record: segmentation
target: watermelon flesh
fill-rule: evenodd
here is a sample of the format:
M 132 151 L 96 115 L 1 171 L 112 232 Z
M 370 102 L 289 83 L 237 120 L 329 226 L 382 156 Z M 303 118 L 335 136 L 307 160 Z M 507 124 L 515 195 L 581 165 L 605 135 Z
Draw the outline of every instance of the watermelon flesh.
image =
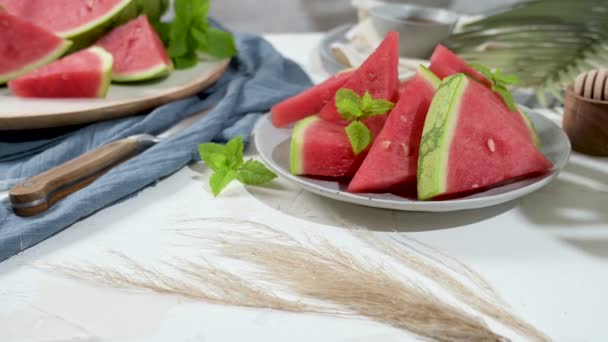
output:
M 0 85 L 5 83 L 9 80 L 21 76 L 58 58 L 70 47 L 71 43 L 36 25 L 0 10 Z
M 425 123 L 421 142 L 418 169 L 418 198 L 423 200 L 447 198 L 481 190 L 517 178 L 548 171 L 552 168 L 552 163 L 540 153 L 531 139 L 527 128 L 518 123 L 517 114 L 504 110 L 504 105 L 488 99 L 493 91 L 462 74 L 457 74 L 444 79 L 431 104 Z
M 474 69 L 468 66 L 466 62 L 444 46 L 438 44 L 431 58 L 431 62 L 430 69 L 441 79 L 459 73 L 464 73 L 482 83 L 491 89 L 492 85 L 490 81 Z M 538 148 L 542 142 L 534 126 L 528 117 L 523 111 L 520 110 L 516 112 L 512 112 L 519 116 L 519 120 L 521 124 L 525 125 L 528 129 L 530 137 Z M 489 96 L 490 99 L 499 103 L 503 106 L 505 110 L 508 110 L 502 98 L 493 92 Z
M 438 44 L 435 49 L 430 59 L 431 63 L 429 69 L 437 76 L 441 79 L 459 73 L 464 73 L 474 78 L 486 86 L 491 87 L 492 85 L 488 79 L 466 63 L 463 59 L 459 57 L 453 52 L 441 44 Z
M 383 41 L 361 66 L 355 70 L 348 80 L 342 87 L 352 90 L 361 96 L 368 90 L 374 99 L 383 99 L 393 101 L 397 99 L 398 95 L 399 82 L 398 75 L 399 49 L 399 34 L 396 32 L 389 32 Z M 320 111 L 319 116 L 324 119 L 329 121 L 347 124 L 338 112 L 334 101 L 331 101 Z
M 291 143 L 290 166 L 291 173 L 295 175 L 304 175 L 335 178 L 352 177 L 365 157 L 367 151 L 363 151 L 359 155 L 355 155 L 343 125 L 321 119 L 315 115 L 299 121 L 294 127 Z M 380 131 L 384 121 L 372 121 L 376 125 L 367 125 L 374 136 Z
M 19 78 L 9 81 L 8 86 L 14 94 L 21 97 L 64 98 L 72 98 L 76 97 L 85 98 L 105 97 L 110 81 L 113 60 L 112 55 L 99 47 L 92 47 L 63 58 Z
M 348 186 L 348 192 L 391 192 L 399 194 L 415 194 L 416 181 L 419 145 L 426 116 L 431 102 L 440 81 L 432 72 L 421 66 L 413 79 L 409 80 L 401 95 L 399 101 L 389 115 L 386 124 L 376 139 L 366 158 Z
M 315 86 L 304 91 L 277 104 L 271 108 L 271 119 L 274 126 L 279 127 L 285 127 L 306 117 L 317 114 L 329 101 L 333 101 L 335 93 L 343 86 L 353 72 L 344 72 L 336 75 Z
M 132 2 L 132 0 L 0 0 L 0 5 L 4 7 L 7 11 L 32 22 L 53 32 L 62 37 L 69 38 L 88 30 L 101 22 L 107 20 L 118 13 Z
M 112 80 L 119 82 L 141 81 L 166 76 L 171 72 L 172 68 L 171 60 L 168 55 L 161 40 L 145 15 L 142 15 L 125 24 L 118 27 L 99 40 L 96 44 L 112 54 L 114 61 L 112 76 Z

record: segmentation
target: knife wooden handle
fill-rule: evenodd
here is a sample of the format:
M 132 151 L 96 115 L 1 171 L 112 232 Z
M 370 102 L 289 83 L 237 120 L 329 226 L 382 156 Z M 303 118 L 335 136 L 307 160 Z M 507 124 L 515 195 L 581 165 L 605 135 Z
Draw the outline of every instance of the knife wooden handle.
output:
M 50 208 L 54 203 L 83 188 L 114 167 L 136 155 L 156 143 L 156 139 L 149 135 L 136 135 L 103 146 L 89 152 L 36 176 L 14 187 L 9 193 L 10 200 L 14 211 L 17 215 L 27 217 L 39 214 Z

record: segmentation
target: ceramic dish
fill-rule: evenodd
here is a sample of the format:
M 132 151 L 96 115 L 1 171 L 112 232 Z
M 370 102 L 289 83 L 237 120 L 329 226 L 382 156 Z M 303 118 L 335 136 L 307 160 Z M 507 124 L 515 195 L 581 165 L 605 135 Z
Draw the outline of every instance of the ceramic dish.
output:
M 277 175 L 302 188 L 325 197 L 341 201 L 372 207 L 409 211 L 445 212 L 487 207 L 514 200 L 542 188 L 554 179 L 567 163 L 571 150 L 569 141 L 563 130 L 555 123 L 549 119 L 535 112 L 528 110 L 530 118 L 537 129 L 542 141 L 541 149 L 544 155 L 554 163 L 554 168 L 548 173 L 490 189 L 461 198 L 442 201 L 421 201 L 405 198 L 390 194 L 356 194 L 345 192 L 346 185 L 333 181 L 320 180 L 306 177 L 292 175 L 289 171 L 289 159 L 291 135 L 291 128 L 277 128 L 272 125 L 269 114 L 265 116 L 257 123 L 254 133 L 255 145 L 263 160 Z

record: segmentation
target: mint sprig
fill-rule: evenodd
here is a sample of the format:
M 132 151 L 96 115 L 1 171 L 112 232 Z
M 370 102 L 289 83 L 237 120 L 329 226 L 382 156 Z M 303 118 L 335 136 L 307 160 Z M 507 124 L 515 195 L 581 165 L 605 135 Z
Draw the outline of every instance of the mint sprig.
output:
M 223 145 L 214 143 L 207 143 L 198 145 L 199 154 L 201 158 L 210 169 L 214 171 L 209 180 L 209 184 L 215 197 L 218 196 L 226 186 L 236 179 L 243 184 L 256 186 L 264 184 L 278 177 L 262 163 L 252 159 L 243 162 L 243 154 L 244 146 L 242 137 L 239 136 L 230 140 L 227 144 Z
M 335 103 L 338 111 L 342 117 L 351 123 L 345 129 L 347 135 L 353 149 L 353 152 L 357 155 L 366 149 L 372 141 L 372 134 L 368 127 L 361 121 L 374 116 L 384 115 L 396 105 L 390 101 L 382 99 L 373 99 L 370 93 L 367 90 L 362 97 L 350 89 L 342 88 L 337 91 L 335 98 Z
M 514 98 L 508 88 L 510 86 L 519 84 L 520 80 L 516 75 L 503 75 L 501 69 L 496 69 L 493 71 L 489 68 L 481 64 L 477 63 L 472 63 L 469 65 L 480 73 L 490 81 L 492 85 L 492 91 L 496 92 L 500 96 L 501 96 L 510 111 L 518 111 Z
M 233 35 L 215 28 L 208 22 L 208 15 L 210 4 L 210 0 L 175 0 L 174 5 L 175 18 L 171 23 L 157 21 L 154 25 L 166 48 L 168 53 L 177 69 L 183 69 L 191 67 L 197 64 L 199 60 L 199 53 L 204 53 L 219 58 L 228 58 L 236 55 L 237 51 Z

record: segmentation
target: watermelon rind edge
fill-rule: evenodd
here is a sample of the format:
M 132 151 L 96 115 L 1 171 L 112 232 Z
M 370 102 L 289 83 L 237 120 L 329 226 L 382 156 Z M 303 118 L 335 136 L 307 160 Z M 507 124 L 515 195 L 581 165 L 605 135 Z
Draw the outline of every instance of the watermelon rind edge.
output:
M 441 83 L 441 79 L 437 76 L 429 69 L 425 66 L 424 65 L 420 65 L 418 69 L 418 73 L 436 90 L 438 89 Z
M 300 175 L 304 172 L 303 168 L 302 151 L 302 145 L 304 141 L 304 136 L 308 128 L 315 122 L 320 119 L 316 116 L 311 116 L 301 120 L 296 123 L 293 129 L 290 148 L 290 172 L 295 175 Z
M 134 82 L 144 81 L 148 80 L 162 77 L 170 74 L 173 70 L 172 64 L 168 64 L 164 62 L 161 62 L 154 66 L 145 70 L 135 72 L 118 74 L 114 73 L 112 75 L 112 81 L 121 83 Z
M 520 107 L 518 105 L 518 112 L 521 116 L 528 129 L 531 136 L 534 144 L 539 150 L 541 146 L 541 140 L 536 128 L 533 123 L 529 118 L 528 114 Z
M 433 99 L 425 121 L 420 148 L 417 180 L 418 196 L 419 200 L 428 200 L 445 192 L 447 188 L 447 181 L 449 152 L 459 115 L 461 100 L 468 83 L 467 77 L 463 74 L 457 74 L 444 79 L 438 89 Z
M 88 49 L 88 50 L 97 55 L 101 58 L 102 62 L 102 74 L 103 74 L 99 90 L 97 96 L 101 98 L 106 97 L 108 90 L 110 85 L 113 65 L 113 56 L 108 52 L 104 49 L 98 46 L 94 46 Z
M 62 56 L 72 45 L 72 42 L 68 40 L 63 40 L 63 42 L 55 49 L 50 52 L 45 56 L 23 67 L 16 71 L 9 73 L 0 75 L 0 85 L 1 85 L 11 80 L 24 75 L 56 60 Z
M 132 3 L 135 0 L 124 0 L 119 3 L 110 11 L 109 11 L 103 16 L 84 25 L 72 30 L 68 31 L 59 32 L 55 32 L 59 37 L 70 39 L 78 37 L 106 23 Z

